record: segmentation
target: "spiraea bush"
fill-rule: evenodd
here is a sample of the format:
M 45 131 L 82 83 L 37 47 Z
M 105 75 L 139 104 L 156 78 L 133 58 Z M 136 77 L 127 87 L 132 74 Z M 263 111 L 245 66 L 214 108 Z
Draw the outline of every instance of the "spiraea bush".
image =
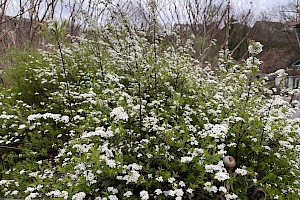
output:
M 260 62 L 255 56 L 261 51 L 261 44 L 251 41 L 249 45 L 249 58 L 239 65 L 232 59 L 229 50 L 220 51 L 218 68 L 213 70 L 208 63 L 200 63 L 191 56 L 193 52 L 192 39 L 184 43 L 175 33 L 176 43 L 166 46 L 157 34 L 151 43 L 143 32 L 138 30 L 131 23 L 103 27 L 98 33 L 76 39 L 72 44 L 64 42 L 63 28 L 56 23 L 49 29 L 53 33 L 53 45 L 49 45 L 47 51 L 38 51 L 34 54 L 28 54 L 26 62 L 21 62 L 5 71 L 5 78 L 12 83 L 10 89 L 1 89 L 0 140 L 1 165 L 0 194 L 6 198 L 47 199 L 226 199 L 248 199 L 252 189 L 258 187 L 265 191 L 270 199 L 296 199 L 300 196 L 299 179 L 299 120 L 287 119 L 294 111 L 289 104 L 266 87 L 266 80 L 256 78 Z M 224 167 L 223 158 L 228 154 L 236 159 L 236 166 L 230 172 Z

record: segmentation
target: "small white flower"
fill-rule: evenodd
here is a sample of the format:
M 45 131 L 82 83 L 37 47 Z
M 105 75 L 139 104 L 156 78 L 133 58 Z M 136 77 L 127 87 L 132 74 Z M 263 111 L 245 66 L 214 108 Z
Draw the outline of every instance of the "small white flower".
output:
M 3 185 L 7 184 L 8 183 L 10 182 L 6 180 L 0 180 L 0 186 Z
M 25 191 L 24 190 L 25 193 L 32 192 L 36 189 L 33 187 L 27 187 Z
M 191 194 L 193 193 L 193 189 L 189 188 L 186 190 L 186 191 Z
M 123 194 L 123 196 L 128 197 L 128 198 L 134 194 L 130 191 L 127 191 L 127 192 Z
M 110 114 L 110 116 L 115 117 L 113 118 L 117 121 L 122 120 L 126 120 L 128 119 L 128 115 L 125 111 L 123 107 L 116 107 L 118 108 L 114 108 Z
M 36 190 L 41 190 L 39 189 L 43 188 L 43 185 L 40 184 L 36 186 Z
M 186 157 L 181 157 L 181 163 L 188 163 L 192 161 L 194 159 L 192 157 L 184 156 Z
M 72 200 L 84 200 L 84 199 L 86 196 L 87 195 L 83 192 L 78 192 L 80 193 L 77 193 L 72 196 Z
M 124 176 L 122 179 L 127 181 L 126 184 L 129 184 L 131 182 L 137 183 L 140 176 L 139 172 L 134 170 L 132 170 L 129 174 Z
M 256 55 L 260 53 L 261 52 L 262 52 L 263 45 L 259 42 L 257 42 L 251 41 L 250 45 L 248 46 L 248 50 L 250 54 L 252 54 Z
M 273 74 L 277 75 L 278 78 L 283 78 L 287 75 L 288 75 L 285 71 L 284 69 L 280 69 L 278 70 Z
M 218 180 L 218 181 L 222 181 L 226 180 L 230 178 L 229 174 L 226 172 L 224 172 L 220 171 L 216 173 L 214 178 Z
M 175 191 L 176 196 L 182 197 L 184 193 L 182 189 L 177 189 L 173 190 Z
M 169 193 L 168 194 L 173 197 L 174 197 L 176 193 L 175 190 L 170 190 L 168 191 Z
M 22 125 L 19 125 L 18 129 L 20 130 L 26 128 L 26 125 L 24 124 L 20 124 Z
M 205 165 L 205 171 L 208 173 L 213 173 L 214 171 L 218 171 L 222 170 L 221 166 L 217 165 Z
M 223 186 L 221 186 L 220 188 L 219 186 L 219 191 L 225 193 L 227 193 L 227 189 Z
M 62 198 L 67 199 L 68 199 L 68 193 L 69 192 L 65 191 L 60 192 L 59 190 L 54 190 L 56 191 L 51 191 L 47 193 L 46 192 L 46 196 L 50 196 L 56 198 L 64 197 Z
M 148 200 L 149 199 L 149 195 L 147 191 L 141 191 L 140 194 L 141 199 L 144 200 Z
M 107 188 L 108 192 L 112 192 L 114 189 L 114 187 L 109 187 Z
M 279 143 L 280 145 L 289 149 L 293 149 L 294 147 L 295 146 L 291 145 L 289 141 L 279 141 Z
M 205 185 L 205 187 L 203 189 L 209 192 L 217 193 L 218 192 L 218 188 L 216 186 L 212 185 L 211 184 L 210 182 L 206 182 Z
M 68 192 L 67 191 L 63 191 L 62 190 L 61 195 L 64 199 L 68 199 Z
M 68 123 L 69 121 L 69 116 L 64 115 L 64 116 L 61 117 L 61 121 L 64 123 Z
M 168 180 L 169 183 L 173 183 L 175 180 L 176 179 L 172 177 L 171 176 Z
M 11 195 L 16 195 L 20 192 L 16 190 L 15 190 L 11 192 Z
M 226 200 L 238 199 L 238 196 L 235 194 L 225 194 L 225 196 Z
M 248 171 L 244 169 L 237 168 L 235 171 L 236 174 L 241 174 L 243 176 L 247 175 Z
M 163 177 L 161 176 L 159 177 L 158 177 L 155 179 L 159 182 L 163 182 Z
M 161 189 L 157 189 L 153 192 L 157 195 L 158 195 L 162 194 L 162 190 Z
M 116 195 L 109 195 L 108 198 L 110 200 L 118 200 L 118 199 Z
M 181 187 L 185 187 L 187 185 L 182 181 L 180 181 L 179 184 Z
M 109 187 L 107 188 L 108 192 L 112 192 L 112 194 L 117 194 L 118 192 L 119 191 L 115 188 L 113 187 Z
M 115 168 L 116 166 L 116 162 L 114 160 L 108 159 L 106 161 L 106 165 L 107 165 L 111 168 Z
M 25 200 L 29 200 L 34 199 L 40 194 L 38 193 L 30 193 L 29 196 L 26 197 Z

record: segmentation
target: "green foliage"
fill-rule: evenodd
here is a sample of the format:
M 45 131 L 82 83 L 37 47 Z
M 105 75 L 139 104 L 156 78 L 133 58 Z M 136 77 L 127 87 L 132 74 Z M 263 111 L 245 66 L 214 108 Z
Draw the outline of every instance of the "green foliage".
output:
M 296 199 L 299 195 L 299 172 L 298 168 L 299 152 L 299 124 L 297 120 L 289 120 L 292 110 L 287 102 L 283 101 L 280 96 L 272 96 L 270 91 L 265 87 L 265 80 L 256 78 L 260 62 L 254 57 L 261 49 L 260 45 L 252 41 L 249 48 L 250 57 L 243 63 L 237 64 L 226 49 L 220 52 L 218 68 L 214 70 L 192 58 L 192 41 L 182 42 L 178 35 L 176 44 L 164 47 L 158 37 L 153 43 L 149 43 L 144 33 L 137 30 L 131 23 L 109 25 L 91 37 L 79 38 L 71 46 L 64 42 L 63 26 L 54 23 L 53 30 L 57 33 L 48 51 L 39 51 L 16 59 L 16 67 L 7 70 L 4 75 L 10 78 L 13 88 L 2 91 L 0 98 L 1 112 L 0 118 L 1 130 L 0 135 L 2 172 L 0 182 L 1 196 L 27 199 L 46 198 L 71 199 L 169 199 L 247 199 L 252 188 L 259 187 L 266 191 L 270 199 Z M 232 172 L 227 171 L 222 160 L 227 154 L 235 157 L 236 165 Z M 16 74 L 12 73 L 15 68 Z

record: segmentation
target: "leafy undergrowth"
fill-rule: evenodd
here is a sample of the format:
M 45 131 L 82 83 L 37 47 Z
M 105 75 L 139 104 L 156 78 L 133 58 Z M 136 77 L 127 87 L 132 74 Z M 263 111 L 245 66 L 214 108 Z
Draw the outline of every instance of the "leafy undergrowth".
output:
M 17 66 L 6 70 L 4 76 L 11 84 L 10 89 L 2 89 L 0 99 L 1 112 L 0 117 L 0 147 L 2 173 L 0 177 L 0 195 L 7 198 L 44 199 L 174 199 L 246 199 L 253 188 L 260 187 L 265 191 L 270 199 L 297 199 L 300 193 L 299 186 L 299 121 L 287 119 L 294 112 L 289 104 L 266 88 L 266 79 L 256 77 L 260 61 L 254 57 L 262 49 L 259 43 L 251 42 L 249 49 L 250 57 L 243 63 L 237 64 L 232 60 L 228 51 L 220 51 L 218 69 L 212 70 L 209 64 L 200 63 L 192 58 L 192 40 L 184 42 L 177 36 L 176 44 L 167 47 L 160 39 L 150 44 L 143 32 L 136 31 L 133 26 L 108 26 L 89 38 L 77 38 L 71 46 L 64 42 L 61 27 L 55 24 L 50 31 L 56 32 L 55 44 L 44 51 L 28 54 L 25 60 L 20 60 Z M 236 160 L 234 175 L 228 172 L 223 163 L 223 157 L 231 154 Z

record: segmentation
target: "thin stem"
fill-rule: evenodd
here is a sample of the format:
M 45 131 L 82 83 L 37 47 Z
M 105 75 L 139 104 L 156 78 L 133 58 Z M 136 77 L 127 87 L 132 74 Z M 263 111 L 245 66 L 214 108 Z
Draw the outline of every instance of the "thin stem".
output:
M 98 63 L 101 71 L 102 81 L 104 85 L 105 82 L 104 71 L 102 61 L 101 62 L 101 57 L 100 53 L 97 53 L 97 55 L 99 59 Z M 98 52 L 100 52 L 99 48 L 98 47 Z
M 155 99 L 157 99 L 157 54 L 156 50 L 157 52 L 156 47 L 156 15 L 154 14 L 153 35 L 154 51 L 154 85 L 155 95 Z
M 241 141 L 242 135 L 244 131 L 242 128 L 242 126 L 244 122 L 242 122 L 241 126 L 240 124 L 240 129 L 238 135 L 238 139 L 237 144 L 235 148 L 235 159 L 238 159 L 238 155 L 239 147 Z
M 0 148 L 5 148 L 17 150 L 21 150 L 19 148 L 7 146 L 2 146 L 1 144 Z
M 73 118 L 72 120 L 73 114 L 72 108 L 71 97 L 69 87 L 69 83 L 67 79 L 66 67 L 66 63 L 63 55 L 61 43 L 60 44 L 58 33 L 57 35 L 57 31 L 55 31 L 56 39 L 58 46 L 61 60 L 64 76 L 64 77 L 66 84 L 67 95 L 70 113 L 70 119 L 72 122 Z
M 154 92 L 155 100 L 157 100 L 157 57 L 156 40 L 156 22 L 157 24 L 156 10 L 151 11 L 153 12 L 153 37 L 154 53 Z M 156 113 L 158 116 L 158 107 L 156 104 Z
M 138 85 L 139 95 L 140 104 L 139 113 L 139 130 L 141 139 L 143 138 L 142 129 L 142 106 L 141 91 L 141 85 L 139 81 Z

